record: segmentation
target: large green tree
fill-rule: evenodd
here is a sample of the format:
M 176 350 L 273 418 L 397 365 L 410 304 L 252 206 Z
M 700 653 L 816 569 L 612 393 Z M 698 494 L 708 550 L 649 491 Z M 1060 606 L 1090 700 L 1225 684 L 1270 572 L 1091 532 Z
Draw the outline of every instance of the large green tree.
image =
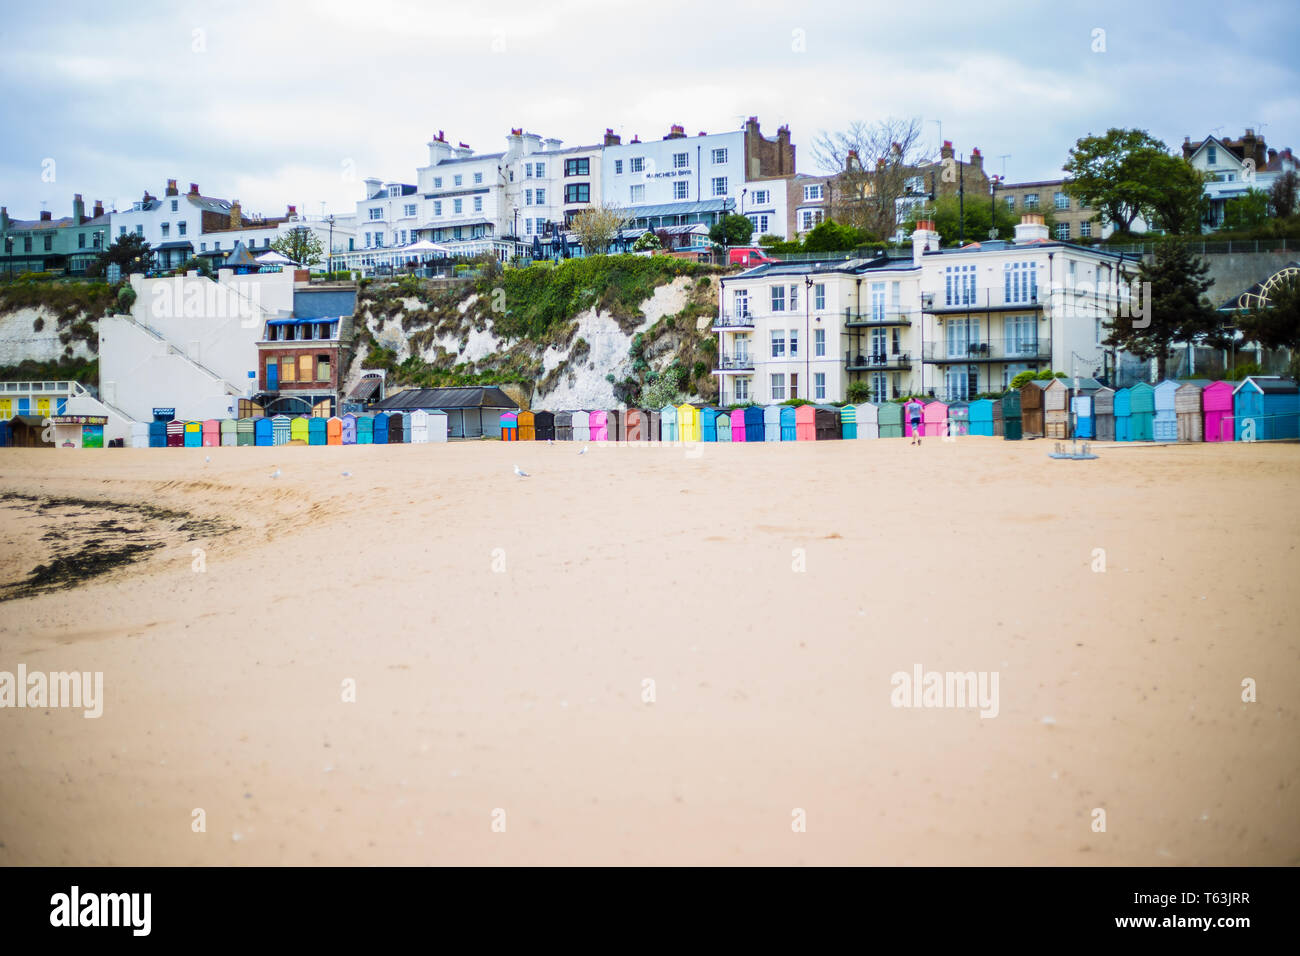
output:
M 1076 142 L 1063 169 L 1069 177 L 1064 189 L 1082 204 L 1098 211 L 1098 216 L 1115 224 L 1119 232 L 1128 233 L 1139 216 L 1145 216 L 1170 233 L 1198 233 L 1203 212 L 1203 175 L 1180 157 L 1171 156 L 1166 145 L 1143 130 L 1111 128 L 1102 136 L 1087 135 Z
M 1251 189 L 1246 194 L 1229 199 L 1225 204 L 1223 228 L 1227 230 L 1236 231 L 1252 229 L 1264 223 L 1270 214 L 1270 196 L 1261 190 Z
M 967 195 L 963 203 L 957 196 L 945 195 L 930 203 L 914 207 L 904 226 L 909 233 L 915 229 L 918 220 L 927 219 L 934 222 L 943 245 L 954 245 L 963 235 L 966 242 L 982 241 L 990 237 L 991 224 L 996 210 L 997 239 L 1012 239 L 1019 216 L 1000 201 L 993 205 L 989 197 Z M 1049 231 L 1055 224 L 1055 217 L 1050 207 L 1030 210 L 1042 214 Z M 964 232 L 960 227 L 964 222 Z
M 732 213 L 728 213 L 710 228 L 709 237 L 712 241 L 721 245 L 735 246 L 748 243 L 752 235 L 754 227 L 752 222 L 748 217 Z
M 1142 261 L 1136 278 L 1140 284 L 1140 298 L 1136 289 L 1130 315 L 1118 315 L 1107 327 L 1108 335 L 1103 344 L 1120 348 L 1141 359 L 1157 359 L 1159 379 L 1165 379 L 1170 345 L 1196 340 L 1216 344 L 1224 343 L 1225 334 L 1219 315 L 1204 296 L 1214 281 L 1208 277 L 1209 265 L 1205 260 L 1194 256 L 1183 239 L 1171 237 L 1157 245 L 1152 262 Z
M 122 234 L 102 252 L 98 255 L 96 273 L 101 274 L 110 264 L 117 264 L 121 269 L 123 277 L 136 273 L 146 272 L 152 265 L 153 253 L 151 246 L 142 236 L 135 233 Z
M 1300 178 L 1295 171 L 1287 171 L 1276 178 L 1270 190 L 1269 196 L 1272 215 L 1281 218 L 1285 218 L 1295 214 L 1300 206 Z
M 820 223 L 804 235 L 802 242 L 802 252 L 832 252 L 851 251 L 866 242 L 871 241 L 873 237 L 863 229 L 848 225 L 842 225 L 828 219 Z
M 313 229 L 302 226 L 291 229 L 273 241 L 270 247 L 290 259 L 301 267 L 306 268 L 322 261 L 323 247 L 319 237 Z

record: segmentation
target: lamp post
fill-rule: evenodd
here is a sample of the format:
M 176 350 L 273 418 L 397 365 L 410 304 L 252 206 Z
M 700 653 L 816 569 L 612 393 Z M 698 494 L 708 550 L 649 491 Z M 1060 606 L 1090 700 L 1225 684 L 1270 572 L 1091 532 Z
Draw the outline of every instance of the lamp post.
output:
M 805 338 L 804 343 L 806 370 L 805 391 L 811 389 L 811 350 L 810 305 L 813 282 L 813 278 L 809 275 L 805 275 Z
M 328 240 L 327 263 L 327 272 L 333 273 L 332 262 L 332 253 L 333 249 L 332 238 L 332 232 L 335 221 L 335 215 L 331 214 L 325 219 L 329 227 Z
M 991 192 L 991 223 L 989 235 L 989 239 L 997 239 L 996 212 L 996 191 L 1003 177 L 999 175 L 995 175 L 990 178 Z

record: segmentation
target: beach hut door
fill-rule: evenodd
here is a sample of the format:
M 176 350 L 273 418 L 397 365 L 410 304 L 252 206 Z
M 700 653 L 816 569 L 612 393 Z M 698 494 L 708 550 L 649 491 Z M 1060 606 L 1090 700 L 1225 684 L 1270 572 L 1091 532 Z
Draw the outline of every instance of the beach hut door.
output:
M 278 391 L 278 362 L 271 361 L 266 364 L 266 378 L 268 391 Z

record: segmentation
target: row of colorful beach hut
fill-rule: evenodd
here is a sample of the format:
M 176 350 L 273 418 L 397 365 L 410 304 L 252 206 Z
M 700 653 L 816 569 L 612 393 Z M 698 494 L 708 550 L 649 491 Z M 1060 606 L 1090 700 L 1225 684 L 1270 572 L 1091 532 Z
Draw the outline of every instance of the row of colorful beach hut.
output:
M 340 417 L 275 416 L 195 421 L 176 420 L 132 423 L 131 447 L 277 446 L 293 443 L 312 445 L 351 445 L 446 442 L 448 434 L 446 412 L 417 410 L 409 413 L 348 414 Z
M 1067 379 L 1033 381 L 996 399 L 923 403 L 920 437 L 975 435 L 1008 439 L 1035 438 L 1176 442 L 1256 440 L 1300 437 L 1300 390 L 1288 379 L 1258 375 L 1240 382 L 1166 381 L 1154 386 L 1145 383 L 1116 391 L 1088 378 L 1072 391 Z M 506 413 L 500 418 L 501 439 L 511 441 L 549 440 L 591 442 L 641 441 L 763 442 L 916 437 L 902 403 L 844 405 L 758 406 L 729 410 L 687 404 L 649 409 Z

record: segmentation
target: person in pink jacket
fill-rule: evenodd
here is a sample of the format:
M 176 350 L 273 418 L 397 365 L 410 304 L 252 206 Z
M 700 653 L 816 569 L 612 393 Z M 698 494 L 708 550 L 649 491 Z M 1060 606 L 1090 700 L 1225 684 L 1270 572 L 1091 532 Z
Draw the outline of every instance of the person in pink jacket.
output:
M 911 430 L 913 438 L 912 444 L 919 445 L 921 442 L 922 432 L 923 404 L 918 400 L 914 398 L 906 402 L 905 409 L 906 415 L 911 425 Z

